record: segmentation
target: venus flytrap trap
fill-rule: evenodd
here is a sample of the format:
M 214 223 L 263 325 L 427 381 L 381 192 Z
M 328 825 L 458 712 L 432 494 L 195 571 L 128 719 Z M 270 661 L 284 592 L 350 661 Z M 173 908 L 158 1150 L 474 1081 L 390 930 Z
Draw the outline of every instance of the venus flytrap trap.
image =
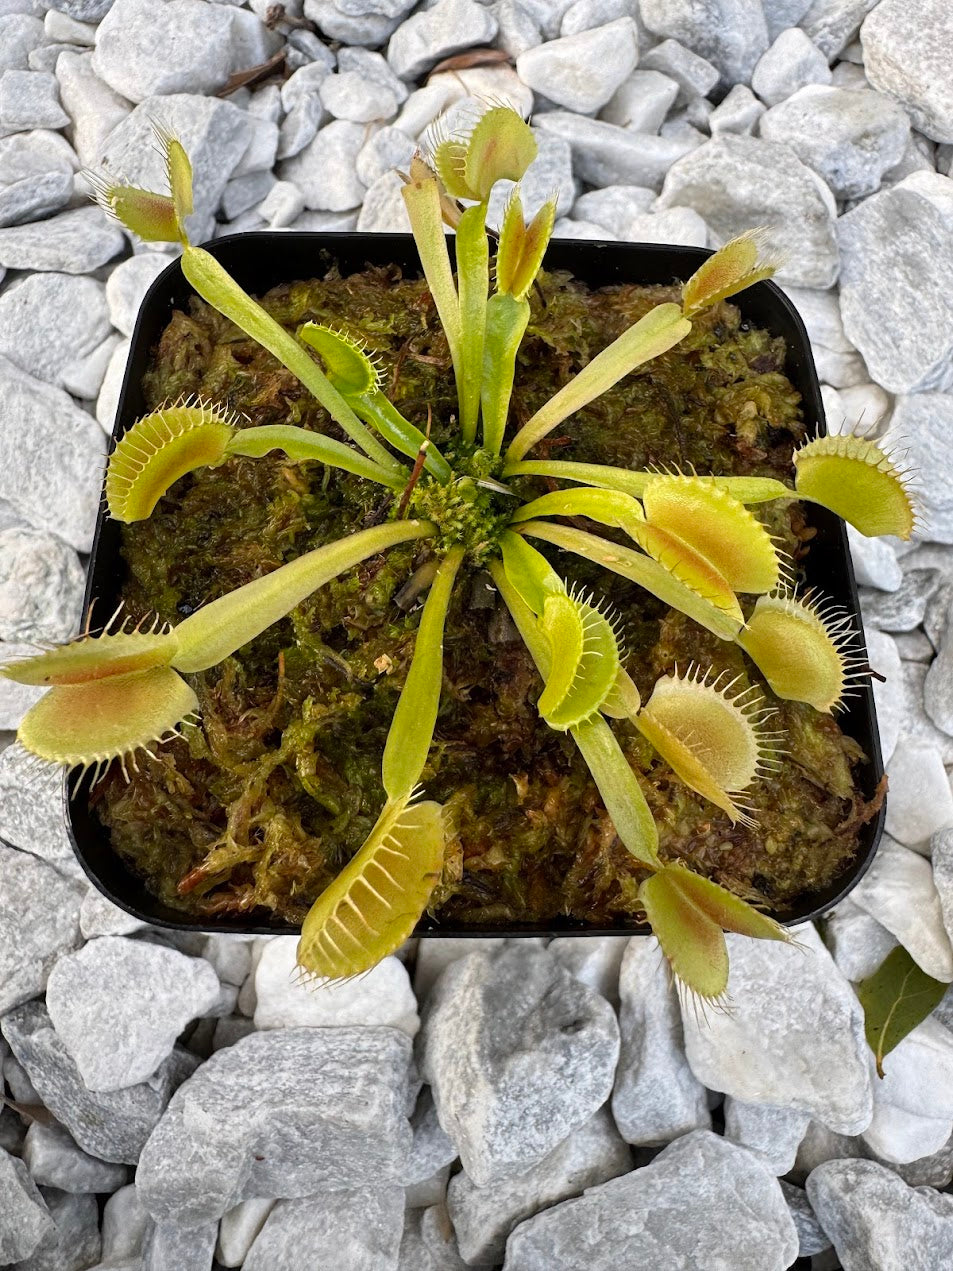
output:
M 822 437 L 794 451 L 794 486 L 773 478 L 631 468 L 548 458 L 551 435 L 579 411 L 686 340 L 711 307 L 771 273 L 756 235 L 743 235 L 705 261 L 674 300 L 657 305 L 593 356 L 517 428 L 511 408 L 523 341 L 533 322 L 533 294 L 556 217 L 552 200 L 526 220 L 518 183 L 537 152 L 531 129 L 513 111 L 493 106 L 465 137 L 446 138 L 411 164 L 403 192 L 424 275 L 447 342 L 457 389 L 456 419 L 439 420 L 439 447 L 431 437 L 433 417 L 410 419 L 385 395 L 379 362 L 349 327 L 306 321 L 292 334 L 238 286 L 213 256 L 187 241 L 192 175 L 180 143 L 163 136 L 171 193 L 157 194 L 99 182 L 98 197 L 107 210 L 142 237 L 183 243 L 182 271 L 201 298 L 287 367 L 342 431 L 345 441 L 289 422 L 249 426 L 216 402 L 184 400 L 161 406 L 133 424 L 111 454 L 105 481 L 109 514 L 126 524 L 146 519 L 184 476 L 279 451 L 291 465 L 310 462 L 377 490 L 378 523 L 318 547 L 207 603 L 167 630 L 107 630 L 4 669 L 13 679 L 52 687 L 22 722 L 20 740 L 38 756 L 69 766 L 135 765 L 137 753 L 188 728 L 193 747 L 202 748 L 203 675 L 291 614 L 297 639 L 311 639 L 298 608 L 355 567 L 410 543 L 420 548 L 407 594 L 426 593 L 383 749 L 378 806 L 363 843 L 319 895 L 303 924 L 298 960 L 307 976 L 342 978 L 366 971 L 408 937 L 446 875 L 454 826 L 453 800 L 417 802 L 418 792 L 439 777 L 443 751 L 438 721 L 446 703 L 444 643 L 462 596 L 489 575 L 538 671 L 537 716 L 583 756 L 625 860 L 628 915 L 646 914 L 678 978 L 703 1000 L 719 999 L 728 983 L 724 931 L 785 940 L 784 929 L 745 899 L 661 851 L 658 802 L 649 804 L 635 756 L 660 756 L 677 788 L 696 792 L 730 828 L 751 826 L 757 781 L 783 766 L 785 739 L 750 659 L 775 697 L 834 712 L 860 669 L 850 652 L 848 625 L 812 596 L 797 597 L 794 564 L 755 511 L 803 499 L 829 507 L 865 533 L 910 534 L 915 521 L 901 471 L 873 441 Z M 644 701 L 628 668 L 625 629 L 606 602 L 564 578 L 540 548 L 556 548 L 635 584 L 699 625 L 729 652 L 734 673 L 717 674 L 696 661 L 655 674 Z M 490 192 L 502 177 L 515 182 L 493 254 L 486 221 Z M 194 874 L 213 879 L 223 857 L 243 853 L 230 828 Z M 320 714 L 306 703 L 299 731 L 320 728 Z M 300 785 L 320 802 L 322 787 L 301 768 Z M 456 272 L 451 265 L 444 222 L 456 228 Z M 384 654 L 373 663 L 385 678 L 394 661 Z M 545 458 L 526 457 L 543 441 Z

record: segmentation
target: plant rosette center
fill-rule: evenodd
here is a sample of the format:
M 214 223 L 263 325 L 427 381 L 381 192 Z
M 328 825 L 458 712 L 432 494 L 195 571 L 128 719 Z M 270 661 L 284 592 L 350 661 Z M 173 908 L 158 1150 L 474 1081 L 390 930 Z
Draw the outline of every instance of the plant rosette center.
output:
M 411 491 L 406 506 L 406 515 L 431 522 L 438 528 L 432 544 L 441 556 L 455 547 L 463 548 L 468 563 L 479 568 L 500 555 L 499 538 L 519 506 L 519 498 L 500 481 L 501 461 L 481 448 L 447 453 L 453 474 L 448 482 L 440 482 L 424 472 Z

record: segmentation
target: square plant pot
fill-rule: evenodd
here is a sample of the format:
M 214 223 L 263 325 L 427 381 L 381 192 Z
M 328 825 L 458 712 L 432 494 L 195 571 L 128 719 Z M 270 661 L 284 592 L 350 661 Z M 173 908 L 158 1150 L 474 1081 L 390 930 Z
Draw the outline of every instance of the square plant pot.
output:
M 408 278 L 420 276 L 416 249 L 411 235 L 285 232 L 252 232 L 219 239 L 207 248 L 249 294 L 261 295 L 277 285 L 303 277 L 319 276 L 334 264 L 344 277 L 372 266 L 397 264 Z M 90 808 L 88 787 L 74 770 L 67 784 L 68 820 L 76 854 L 88 877 L 113 903 L 147 923 L 178 930 L 271 935 L 297 933 L 299 928 L 283 921 L 193 918 L 160 902 L 111 847 L 109 835 Z M 547 250 L 546 268 L 566 271 L 593 289 L 618 283 L 663 284 L 687 280 L 710 253 L 697 248 L 590 241 L 554 241 Z M 801 397 L 804 421 L 809 433 L 826 431 L 821 397 L 807 334 L 794 307 L 776 285 L 762 281 L 734 298 L 744 320 L 784 339 L 786 351 L 785 373 Z M 175 261 L 155 281 L 144 299 L 134 331 L 113 432 L 113 445 L 148 408 L 141 385 L 152 351 L 175 310 L 186 309 L 193 292 Z M 816 531 L 804 567 L 806 586 L 819 590 L 850 614 L 861 633 L 860 610 L 845 528 L 839 518 L 821 507 L 809 505 L 809 525 Z M 413 934 L 421 936 L 606 935 L 648 934 L 648 925 L 631 920 L 611 926 L 586 925 L 568 918 L 548 922 L 465 925 L 440 921 L 425 914 Z M 825 888 L 803 896 L 799 905 L 775 916 L 789 926 L 820 916 L 845 896 L 868 869 L 877 848 L 886 813 L 883 803 L 876 816 L 861 827 L 857 854 L 851 864 Z M 98 518 L 83 611 L 95 601 L 98 615 L 115 611 L 124 579 L 119 524 L 107 517 L 104 504 Z M 872 690 L 867 684 L 853 694 L 838 719 L 844 733 L 859 743 L 869 760 L 855 774 L 862 796 L 871 800 L 884 774 Z

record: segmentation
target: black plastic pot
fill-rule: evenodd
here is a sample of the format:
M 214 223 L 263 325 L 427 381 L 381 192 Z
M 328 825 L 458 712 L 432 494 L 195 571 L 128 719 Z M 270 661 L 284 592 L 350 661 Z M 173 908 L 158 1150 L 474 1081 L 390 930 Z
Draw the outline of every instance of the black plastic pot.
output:
M 320 276 L 334 263 L 345 276 L 370 266 L 397 263 L 408 275 L 420 274 L 416 250 L 410 235 L 380 235 L 254 232 L 222 238 L 208 248 L 248 292 L 258 295 L 288 280 Z M 157 901 L 111 848 L 108 834 L 88 808 L 86 784 L 68 803 L 68 819 L 77 857 L 92 882 L 114 903 L 145 922 L 177 930 L 267 934 L 296 933 L 298 929 L 283 922 L 194 921 Z M 547 251 L 547 268 L 565 269 L 594 288 L 617 283 L 667 284 L 688 278 L 709 253 L 697 248 L 602 242 L 555 241 Z M 822 401 L 807 334 L 794 307 L 775 285 L 763 281 L 735 298 L 746 320 L 784 338 L 788 350 L 785 371 L 801 396 L 807 428 L 825 430 Z M 187 308 L 192 291 L 175 262 L 158 277 L 145 297 L 134 331 L 113 434 L 114 443 L 147 409 L 141 386 L 151 353 L 174 310 Z M 855 615 L 859 627 L 859 604 L 844 525 L 824 509 L 811 507 L 811 521 L 818 531 L 807 560 L 807 581 Z M 115 611 L 125 573 L 120 551 L 120 526 L 100 511 L 85 598 L 102 615 Z M 648 926 L 634 922 L 605 929 L 567 920 L 545 924 L 511 924 L 494 928 L 443 924 L 425 916 L 415 935 L 457 936 L 646 934 Z M 818 916 L 845 897 L 871 864 L 881 834 L 885 812 L 884 807 L 863 829 L 861 848 L 852 866 L 825 890 L 807 896 L 800 908 L 782 919 L 790 925 Z M 870 759 L 860 776 L 864 796 L 871 798 L 884 773 L 872 691 L 867 687 L 853 697 L 840 722 L 845 732 L 859 742 Z M 73 773 L 67 787 L 71 794 L 77 777 Z

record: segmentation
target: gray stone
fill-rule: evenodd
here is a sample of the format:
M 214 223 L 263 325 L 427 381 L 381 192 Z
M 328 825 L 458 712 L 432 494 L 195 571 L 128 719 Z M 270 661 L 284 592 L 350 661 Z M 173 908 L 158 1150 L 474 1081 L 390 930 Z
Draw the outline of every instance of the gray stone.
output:
M 839 390 L 839 400 L 844 412 L 844 431 L 859 432 L 867 432 L 875 437 L 883 433 L 894 406 L 890 397 L 879 385 L 870 382 L 859 384 L 847 386 Z
M 428 1209 L 408 1209 L 406 1215 L 396 1267 L 396 1271 L 468 1271 L 468 1266 L 460 1256 L 446 1207 L 441 1198 Z
M 0 132 L 15 132 L 36 129 L 58 129 L 69 123 L 69 117 L 60 104 L 57 82 L 53 74 L 37 71 L 7 70 L 0 73 Z
M 630 1150 L 617 1131 L 607 1109 L 602 1109 L 524 1174 L 478 1188 L 464 1171 L 451 1178 L 447 1196 L 447 1206 L 462 1257 L 469 1265 L 498 1264 L 502 1261 L 508 1235 L 519 1223 L 540 1211 L 631 1170 L 632 1162 Z
M 709 131 L 713 137 L 722 133 L 752 134 L 756 125 L 766 109 L 746 85 L 739 84 L 734 86 L 709 116 Z
M 308 985 L 296 977 L 298 937 L 279 936 L 265 944 L 255 972 L 256 1007 L 254 1017 L 256 1029 L 340 1025 L 387 1026 L 400 1029 L 413 1038 L 419 1027 L 417 1007 L 407 971 L 397 958 L 385 958 L 363 976 L 343 982 Z
M 913 470 L 929 475 L 929 479 L 922 481 L 917 490 L 919 509 L 930 539 L 938 543 L 953 544 L 953 488 L 950 483 L 949 429 L 953 420 L 953 393 L 923 393 L 899 397 L 885 437 L 886 444 L 903 445 L 906 451 L 905 461 Z
M 708 229 L 705 222 L 697 212 L 690 208 L 673 207 L 654 213 L 640 213 L 633 217 L 628 224 L 622 237 L 633 242 L 673 244 L 703 247 L 708 245 Z
M 385 126 L 370 137 L 360 151 L 355 162 L 355 168 L 358 178 L 369 187 L 382 176 L 399 168 L 406 171 L 416 149 L 416 142 L 399 128 L 392 126 Z
M 78 21 L 90 23 L 99 22 L 108 12 L 115 0 L 43 0 L 48 4 L 50 9 L 61 12 Z
M 9 185 L 54 172 L 72 176 L 79 166 L 79 161 L 69 142 L 59 133 L 47 130 L 35 130 L 0 138 L 0 170 L 3 174 L 3 184 Z
M 554 225 L 552 237 L 556 239 L 567 239 L 606 241 L 614 241 L 617 236 L 600 226 L 586 221 L 582 221 L 566 218 L 558 218 Z
M 719 81 L 719 71 L 711 62 L 693 52 L 675 40 L 669 39 L 648 50 L 640 57 L 640 69 L 659 71 L 677 82 L 685 99 L 707 96 Z
M 185 1227 L 173 1222 L 155 1223 L 148 1232 L 144 1242 L 142 1264 L 142 1271 L 170 1271 L 171 1267 L 178 1271 L 211 1271 L 213 1257 L 218 1235 L 218 1224 L 214 1222 L 198 1227 Z
M 0 265 L 13 269 L 66 272 L 72 274 L 88 273 L 109 261 L 123 248 L 124 240 L 121 233 L 97 207 L 84 207 L 61 212 L 47 220 L 0 229 Z
M 630 1143 L 641 1145 L 663 1144 L 694 1129 L 708 1129 L 711 1124 L 706 1091 L 692 1073 L 685 1056 L 682 1025 L 677 1000 L 666 963 L 654 937 L 631 937 L 623 957 L 619 982 L 621 1050 L 612 1099 L 612 1112 L 621 1135 Z
M 426 1181 L 441 1169 L 452 1164 L 457 1158 L 456 1148 L 440 1125 L 430 1088 L 425 1086 L 421 1092 L 411 1122 L 413 1133 L 413 1143 L 407 1168 L 405 1182 L 410 1186 Z
M 871 867 L 851 894 L 851 900 L 894 935 L 927 974 L 939 980 L 953 981 L 953 950 L 944 925 L 939 896 L 933 878 L 930 862 L 922 855 L 897 842 L 887 834 L 883 839 Z
M 114 346 L 96 401 L 95 416 L 107 436 L 112 435 L 119 398 L 124 380 L 130 345 L 130 341 L 127 337 Z
M 280 179 L 290 181 L 302 191 L 307 207 L 316 210 L 342 211 L 360 206 L 366 189 L 355 173 L 356 159 L 366 140 L 365 128 L 359 124 L 336 120 L 321 128 L 311 142 L 298 154 L 281 162 L 278 171 Z
M 54 1230 L 42 1240 L 30 1257 L 17 1264 L 18 1271 L 85 1271 L 99 1260 L 101 1248 L 98 1205 L 95 1196 L 72 1194 L 44 1188 L 42 1194 L 54 1223 Z
M 78 921 L 83 889 L 36 857 L 0 844 L 0 917 L 0 1014 L 44 991 L 51 968 L 59 955 L 76 947 L 80 940 Z
M 410 1040 L 399 1030 L 375 1027 L 282 1029 L 253 1034 L 216 1053 L 179 1089 L 142 1153 L 137 1180 L 143 1202 L 156 1219 L 197 1226 L 217 1218 L 241 1200 L 262 1195 L 293 1198 L 309 1196 L 329 1186 L 338 1189 L 397 1183 L 405 1171 L 412 1135 L 408 1121 Z
M 30 13 L 15 13 L 0 14 L 0 73 L 10 69 L 26 70 L 28 63 L 28 54 L 45 42 L 45 33 L 43 22 Z
M 567 112 L 553 111 L 536 117 L 536 129 L 568 142 L 572 151 L 575 173 L 581 179 L 595 186 L 626 184 L 658 188 L 672 165 L 695 148 L 696 142 L 691 139 L 661 137 L 649 134 L 636 134 L 614 125 Z
M 525 216 L 533 216 L 546 201 L 555 196 L 557 215 L 561 216 L 572 208 L 576 195 L 577 185 L 573 176 L 573 153 L 568 141 L 537 128 L 535 132 L 538 148 L 537 156 L 529 166 L 520 183 L 520 194 Z M 502 179 L 495 184 L 488 205 L 488 223 L 494 227 L 501 224 L 505 206 L 515 186 L 510 180 Z
M 788 145 L 802 161 L 823 177 L 838 198 L 853 199 L 874 193 L 879 187 L 884 174 L 896 164 L 902 156 L 909 131 L 909 122 L 904 111 L 887 97 L 875 92 L 823 86 L 818 83 L 804 88 L 767 112 L 760 124 L 761 136 L 767 140 Z
M 618 1005 L 620 989 L 620 970 L 629 940 L 622 936 L 591 937 L 581 940 L 575 936 L 553 938 L 547 947 L 549 953 L 577 979 L 604 997 L 613 1005 Z
M 114 268 L 106 283 L 105 293 L 111 324 L 125 336 L 131 336 L 143 298 L 154 281 L 170 264 L 170 258 L 159 252 L 150 252 L 132 256 Z
M 858 983 L 872 975 L 898 944 L 896 937 L 849 898 L 840 904 L 826 922 L 826 940 L 839 969 L 845 977 L 853 983 Z
M 797 25 L 810 6 L 811 0 L 763 0 L 763 8 L 768 29 L 769 39 L 774 40 L 784 30 Z
M 947 72 L 953 52 L 953 13 L 944 0 L 924 0 L 918 9 L 916 25 L 905 21 L 909 14 L 902 0 L 882 0 L 866 20 L 861 31 L 865 70 L 873 86 L 895 97 L 910 113 L 914 127 L 936 141 L 953 143 L 953 85 Z
M 285 112 L 290 110 L 303 99 L 317 96 L 320 88 L 336 64 L 336 59 L 330 50 L 325 50 L 326 57 L 308 64 L 295 71 L 281 86 L 280 93 L 281 104 Z
M 814 0 L 799 24 L 827 57 L 833 61 L 855 37 L 865 17 L 879 0 Z
M 62 1122 L 82 1149 L 103 1161 L 134 1164 L 174 1091 L 198 1062 L 178 1047 L 148 1082 L 119 1091 L 96 1094 L 87 1090 L 72 1059 L 53 1028 L 44 1005 L 30 1001 L 3 1016 L 0 1027 L 13 1052 L 26 1069 L 45 1106 Z
M 63 392 L 32 378 L 0 355 L 0 496 L 28 523 L 53 533 L 81 551 L 89 551 L 99 504 L 103 463 L 103 437 L 95 422 Z M 19 232 L 4 229 L 0 234 Z
M 339 1191 L 298 1200 L 279 1200 L 272 1209 L 242 1264 L 245 1271 L 298 1271 L 302 1265 L 319 1265 L 329 1249 L 334 1249 L 334 1271 L 369 1271 L 373 1269 L 396 1268 L 404 1219 L 404 1199 L 401 1189 L 387 1186 L 364 1191 Z
M 867 199 L 839 219 L 838 236 L 841 252 L 841 307 L 846 334 L 863 355 L 873 379 L 889 392 L 904 393 L 953 387 L 953 223 L 919 184 L 927 174 L 915 174 Z M 886 249 L 899 232 L 903 235 L 904 251 L 899 253 Z M 929 180 L 949 184 L 949 179 L 934 175 Z
M 414 972 L 414 988 L 418 1001 L 422 1006 L 448 967 L 475 952 L 495 953 L 501 946 L 500 938 L 463 938 L 459 939 L 428 937 L 419 942 Z M 541 941 L 536 947 L 542 947 Z
M 319 97 L 315 94 L 300 98 L 292 107 L 280 126 L 276 157 L 280 159 L 287 159 L 299 154 L 314 138 L 319 128 L 327 121 L 328 117 Z
M 73 122 L 67 132 L 83 165 L 94 167 L 101 163 L 110 135 L 129 114 L 132 108 L 129 102 L 100 79 L 93 69 L 93 54 L 65 51 L 56 61 L 55 72 L 63 105 Z
M 333 116 L 362 123 L 392 118 L 409 94 L 406 86 L 394 73 L 381 54 L 362 48 L 342 48 L 339 53 L 337 73 L 326 77 L 320 86 L 319 92 L 323 105 Z
M 882 631 L 897 632 L 910 631 L 922 624 L 926 605 L 939 584 L 940 578 L 938 570 L 924 568 L 906 570 L 901 585 L 897 590 L 887 593 L 880 591 L 862 593 L 862 609 L 865 624 Z
M 924 683 L 928 668 L 925 664 L 905 661 L 902 665 L 904 685 L 904 711 L 901 724 L 900 736 L 915 744 L 925 744 L 935 746 L 943 756 L 944 764 L 953 764 L 953 739 L 937 727 L 924 709 Z
M 448 968 L 431 994 L 422 1039 L 421 1059 L 423 1075 L 431 1083 L 440 1123 L 458 1148 L 465 1170 L 478 1187 L 526 1171 L 587 1120 L 608 1097 L 619 1051 L 618 1025 L 608 1003 L 573 977 L 547 951 L 512 943 L 494 953 L 475 953 Z
M 403 181 L 397 172 L 391 171 L 376 179 L 366 193 L 356 221 L 356 229 L 367 232 L 409 232 L 411 227 L 402 195 Z M 295 221 L 295 228 L 300 227 Z
M 523 53 L 517 60 L 517 71 L 521 79 L 535 91 L 568 110 L 585 114 L 602 108 L 633 71 L 638 60 L 638 38 L 636 24 L 630 17 L 623 17 L 613 22 L 542 44 Z
M 229 102 L 191 94 L 180 93 L 161 97 L 147 97 L 110 135 L 103 152 L 103 164 L 125 182 L 142 188 L 161 191 L 167 187 L 163 158 L 159 147 L 154 144 L 154 126 L 159 123 L 180 140 L 188 153 L 193 168 L 194 214 L 189 220 L 190 227 L 201 226 L 213 216 L 219 205 L 226 185 L 239 166 L 252 141 L 254 125 L 262 123 Z M 180 0 L 167 0 L 172 5 Z
M 560 26 L 560 35 L 565 37 L 595 28 L 626 16 L 636 17 L 637 3 L 633 0 L 574 0 L 564 12 Z
M 56 1032 L 74 1060 L 89 1091 L 110 1091 L 137 1085 L 151 1077 L 171 1053 L 176 1039 L 189 1021 L 212 1010 L 219 997 L 219 980 L 205 960 L 185 957 L 177 951 L 123 937 L 104 937 L 94 940 L 74 954 L 59 958 L 47 985 L 47 1007 Z
M 953 796 L 945 770 L 942 752 L 933 745 L 904 741 L 898 744 L 889 764 L 890 790 L 886 820 L 887 831 L 899 842 L 924 854 L 928 851 L 927 841 L 935 831 L 953 822 Z M 924 683 L 925 704 L 930 714 L 930 676 L 940 661 L 939 657 L 931 668 Z
M 725 1135 L 740 1145 L 760 1153 L 775 1175 L 787 1174 L 794 1165 L 798 1147 L 811 1119 L 808 1113 L 771 1105 L 744 1102 L 727 1095 L 724 1103 Z
M 670 1144 L 651 1164 L 589 1190 L 585 1195 L 542 1212 L 517 1227 L 508 1241 L 505 1271 L 552 1271 L 556 1268 L 585 1267 L 597 1271 L 625 1265 L 628 1271 L 656 1271 L 664 1267 L 693 1269 L 757 1267 L 759 1271 L 784 1271 L 797 1255 L 798 1243 L 795 1227 L 777 1182 L 757 1156 L 707 1131 L 696 1131 Z
M 706 1019 L 697 1018 L 689 1002 L 681 1000 L 687 1058 L 697 1078 L 710 1089 L 723 1091 L 745 1102 L 760 1102 L 806 1112 L 843 1133 L 860 1133 L 870 1121 L 872 1100 L 863 1012 L 847 980 L 841 974 L 812 926 L 808 925 L 795 929 L 796 946 L 729 935 L 731 1014 L 710 1012 Z
M 432 8 L 420 11 L 404 21 L 392 37 L 388 46 L 387 59 L 396 74 L 404 80 L 415 79 L 442 59 L 472 46 L 490 44 L 497 32 L 497 20 L 482 6 L 471 0 L 439 0 Z
M 573 218 L 600 226 L 617 237 L 623 237 L 632 218 L 655 203 L 656 195 L 652 189 L 634 186 L 609 186 L 602 189 L 594 190 L 580 196 L 573 205 Z M 575 946 L 582 942 L 568 940 Z
M 801 1258 L 809 1258 L 831 1248 L 831 1242 L 818 1221 L 805 1191 L 782 1179 L 779 1182 L 797 1232 L 799 1243 L 798 1253 Z
M 768 46 L 767 28 L 760 0 L 704 0 L 703 4 L 689 0 L 640 0 L 640 16 L 646 27 L 660 36 L 673 38 L 714 65 L 727 85 L 748 81 L 756 63 Z
M 50 1126 L 35 1121 L 28 1129 L 23 1149 L 23 1159 L 35 1183 L 43 1186 L 54 1187 L 65 1192 L 85 1194 L 113 1192 L 127 1183 L 129 1171 L 125 1165 L 101 1161 L 83 1151 L 64 1128 L 54 1122 Z
M 659 207 L 690 206 L 699 213 L 710 228 L 716 246 L 753 226 L 764 225 L 768 230 L 769 249 L 783 253 L 787 262 L 777 271 L 780 280 L 802 287 L 828 287 L 837 277 L 837 251 L 834 234 L 835 203 L 825 183 L 783 147 L 747 136 L 721 134 L 678 162 L 668 174 L 659 203 Z
M 823 85 L 831 83 L 831 72 L 826 58 L 799 27 L 792 27 L 781 32 L 758 62 L 751 77 L 751 89 L 771 108 L 811 84 Z M 762 135 L 772 140 L 764 131 L 762 124 Z
M 0 680 L 0 730 L 7 731 L 16 730 L 31 707 L 43 696 L 45 691 L 42 687 L 21 684 L 5 678 Z M 37 649 L 33 644 L 0 643 L 0 664 L 13 663 L 28 659 L 36 653 Z
M 304 16 L 316 24 L 326 38 L 341 41 L 346 44 L 379 47 L 385 43 L 402 21 L 399 17 L 390 18 L 371 11 L 358 16 L 347 12 L 334 0 L 304 0 Z
M 953 942 L 953 826 L 945 826 L 934 833 L 931 838 L 930 847 L 933 875 L 933 881 L 939 898 L 942 921 L 947 932 Z
M 244 1202 L 228 1211 L 221 1219 L 215 1255 L 218 1262 L 227 1267 L 237 1267 L 242 1265 L 252 1244 L 260 1231 L 275 1202 L 269 1198 L 256 1198 Z
M 76 630 L 81 610 L 85 575 L 75 551 L 61 540 L 45 531 L 19 526 L 0 531 L 0 640 L 28 642 L 64 641 Z M 0 756 L 0 772 L 3 772 L 3 756 Z M 6 819 L 0 810 L 0 824 Z M 0 297 L 1 305 L 9 291 Z
M 96 349 L 111 332 L 104 284 L 92 278 L 53 272 L 27 275 L 0 292 L 0 354 L 24 370 L 47 382 L 62 386 L 63 369 Z
M 62 13 L 55 9 L 49 9 L 44 17 L 44 27 L 47 38 L 54 42 L 60 41 L 90 47 L 95 45 L 96 27 L 93 23 L 79 21 L 66 13 Z
M 228 6 L 208 4 L 201 0 L 116 0 L 98 30 L 92 69 L 114 90 L 132 102 L 141 102 L 155 95 L 212 93 L 224 84 L 232 68 L 233 14 Z
M 902 661 L 910 661 L 922 663 L 929 663 L 935 655 L 935 650 L 929 638 L 924 631 L 918 629 L 912 632 L 898 634 L 894 639 Z
M 638 133 L 657 133 L 679 93 L 680 86 L 674 79 L 658 71 L 641 69 L 635 71 L 619 86 L 603 108 L 601 118 L 605 121 Z
M 44 1200 L 21 1161 L 0 1148 L 0 1256 L 5 1266 L 29 1257 L 45 1239 L 50 1238 L 56 1229 Z
M 953 1261 L 953 1197 L 938 1194 L 929 1188 L 912 1189 L 888 1169 L 872 1161 L 832 1160 L 818 1166 L 807 1180 L 807 1195 L 820 1223 L 848 1271 L 932 1271 Z
M 102 1255 L 104 1262 L 110 1263 L 137 1257 L 141 1252 L 151 1221 L 139 1198 L 136 1186 L 131 1184 L 117 1190 L 109 1199 L 104 1207 L 102 1221 Z
M 855 577 L 860 585 L 887 592 L 896 592 L 902 584 L 903 573 L 893 547 L 884 539 L 866 537 L 849 525 L 847 531 Z M 841 430 L 848 433 L 852 431 L 849 425 Z
M 68 173 L 52 171 L 26 178 L 8 185 L 0 185 L 0 228 L 40 219 L 58 211 L 68 203 L 73 194 L 73 179 Z

